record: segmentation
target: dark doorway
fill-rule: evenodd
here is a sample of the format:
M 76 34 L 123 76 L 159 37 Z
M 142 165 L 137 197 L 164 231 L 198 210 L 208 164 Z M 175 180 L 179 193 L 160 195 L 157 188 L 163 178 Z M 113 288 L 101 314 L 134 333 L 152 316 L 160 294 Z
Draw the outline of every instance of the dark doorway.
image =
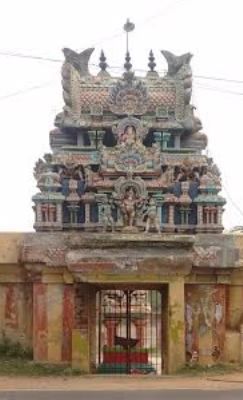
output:
M 157 289 L 153 290 L 139 289 L 110 289 L 108 290 L 98 290 L 96 297 L 96 371 L 97 373 L 120 374 L 161 374 L 162 370 L 162 350 L 161 346 L 162 340 L 162 291 Z

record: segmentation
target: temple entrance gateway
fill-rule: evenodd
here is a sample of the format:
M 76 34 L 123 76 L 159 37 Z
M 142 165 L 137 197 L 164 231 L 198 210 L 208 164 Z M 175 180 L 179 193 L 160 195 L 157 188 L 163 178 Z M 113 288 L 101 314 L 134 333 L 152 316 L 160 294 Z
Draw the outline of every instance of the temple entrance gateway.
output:
M 109 290 L 98 290 L 96 297 L 96 373 L 141 374 L 161 374 L 162 370 L 162 295 L 161 290 L 127 289 L 113 289 Z

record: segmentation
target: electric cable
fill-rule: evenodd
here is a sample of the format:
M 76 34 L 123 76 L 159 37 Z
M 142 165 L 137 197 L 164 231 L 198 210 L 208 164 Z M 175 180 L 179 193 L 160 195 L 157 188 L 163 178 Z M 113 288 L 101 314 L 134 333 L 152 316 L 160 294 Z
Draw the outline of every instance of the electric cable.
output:
M 58 59 L 40 56 L 27 55 L 22 53 L 8 52 L 4 51 L 0 51 L 0 56 L 5 56 L 23 58 L 36 60 L 40 61 L 59 62 L 63 62 L 63 60 L 62 59 Z M 193 78 L 194 78 L 217 81 L 231 83 L 243 84 L 243 80 L 239 80 L 220 77 L 210 76 L 199 75 L 193 74 Z M 108 66 L 108 69 L 114 69 L 124 72 L 122 68 L 122 66 Z M 145 69 L 134 69 L 134 72 L 141 72 L 146 73 L 149 71 Z M 95 67 L 99 67 L 99 65 L 94 63 L 90 63 L 90 65 Z M 163 75 L 166 71 L 167 70 L 159 70 L 158 73 L 163 73 Z M 209 89 L 215 90 L 219 90 L 221 88 L 213 88 L 213 87 Z M 238 94 L 242 95 L 243 93 L 232 92 L 234 93 L 232 94 Z M 226 90 L 228 93 L 227 89 Z
M 3 100 L 20 95 L 27 93 L 31 91 L 33 91 L 37 89 L 41 89 L 45 87 L 49 86 L 55 82 L 51 81 L 49 82 L 43 83 L 43 84 L 30 87 L 26 88 L 27 89 L 22 89 L 20 90 L 6 95 L 0 96 L 0 101 Z

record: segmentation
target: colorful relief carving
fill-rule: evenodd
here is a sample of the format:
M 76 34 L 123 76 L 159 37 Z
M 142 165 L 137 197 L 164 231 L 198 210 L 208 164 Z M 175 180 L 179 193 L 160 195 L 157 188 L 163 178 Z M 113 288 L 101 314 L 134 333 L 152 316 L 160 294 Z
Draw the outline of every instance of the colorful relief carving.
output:
M 218 194 L 221 189 L 220 173 L 211 159 L 201 153 L 206 144 L 206 135 L 200 132 L 202 125 L 200 120 L 195 114 L 195 107 L 190 103 L 192 87 L 191 54 L 187 53 L 179 57 L 167 51 L 162 52 L 168 64 L 168 73 L 162 78 L 154 69 L 156 64 L 153 53 L 149 54 L 149 70 L 146 77 L 136 77 L 132 69 L 131 56 L 127 52 L 124 65 L 125 71 L 121 77 L 112 77 L 107 71 L 106 56 L 102 53 L 100 59 L 100 71 L 95 77 L 89 72 L 88 63 L 93 50 L 90 48 L 78 54 L 70 49 L 64 49 L 65 60 L 62 71 L 63 94 L 65 105 L 62 113 L 57 116 L 55 123 L 57 128 L 49 134 L 52 152 L 37 161 L 34 172 L 39 192 L 33 197 L 36 220 L 34 226 L 37 231 L 76 229 L 94 231 L 109 230 L 115 233 L 128 228 L 138 232 L 154 233 L 165 232 L 179 232 L 186 233 L 209 232 L 215 233 L 222 232 L 222 216 L 225 200 Z M 123 180 L 125 189 L 120 192 L 116 189 Z
M 185 296 L 186 343 L 186 352 L 188 361 L 195 361 L 195 355 L 197 354 L 199 362 L 212 363 L 210 362 L 223 360 L 225 336 L 225 285 L 186 285 Z

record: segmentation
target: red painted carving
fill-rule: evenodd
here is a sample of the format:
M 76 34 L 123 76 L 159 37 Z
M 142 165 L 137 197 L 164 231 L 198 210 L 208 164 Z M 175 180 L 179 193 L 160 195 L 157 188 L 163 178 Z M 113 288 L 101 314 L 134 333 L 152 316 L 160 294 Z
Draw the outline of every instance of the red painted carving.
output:
M 34 283 L 33 286 L 33 339 L 34 359 L 37 361 L 43 361 L 47 360 L 48 356 L 48 348 L 47 344 L 48 334 L 47 306 L 47 285 L 42 283 Z
M 6 292 L 5 313 L 5 322 L 6 326 L 11 328 L 13 329 L 17 329 L 18 327 L 18 310 L 17 303 L 18 305 L 17 292 L 17 286 L 12 284 L 7 284 L 6 287 Z
M 74 290 L 73 285 L 64 285 L 63 304 L 63 331 L 62 354 L 62 361 L 71 361 L 72 338 L 72 333 L 74 318 Z

